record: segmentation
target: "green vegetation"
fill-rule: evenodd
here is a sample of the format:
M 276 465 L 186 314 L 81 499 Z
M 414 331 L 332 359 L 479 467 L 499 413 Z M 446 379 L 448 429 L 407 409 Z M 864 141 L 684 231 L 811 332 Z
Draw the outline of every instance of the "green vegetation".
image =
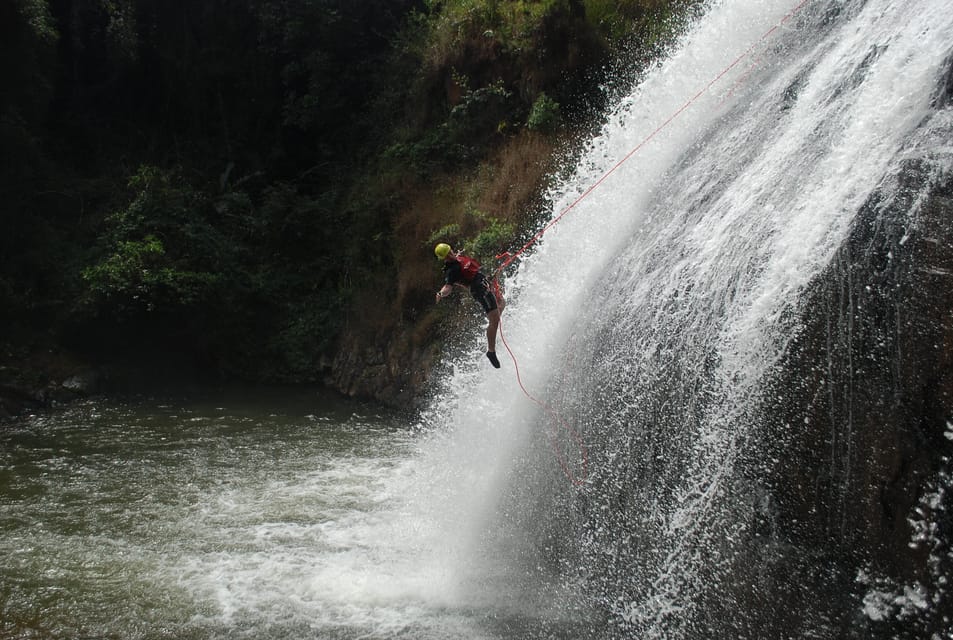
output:
M 544 207 L 539 194 L 556 167 L 553 154 L 596 124 L 609 99 L 607 73 L 626 85 L 671 36 L 695 0 L 363 0 L 242 0 L 223 7 L 220 3 L 143 0 L 11 0 L 0 7 L 0 194 L 0 255 L 0 316 L 9 351 L 57 344 L 88 355 L 170 351 L 194 355 L 200 365 L 226 376 L 275 380 L 315 380 L 344 344 L 371 343 L 403 326 L 432 327 L 431 292 L 438 276 L 429 245 L 437 239 L 464 246 L 485 262 L 514 245 Z M 415 342 L 434 341 L 433 331 L 409 331 Z

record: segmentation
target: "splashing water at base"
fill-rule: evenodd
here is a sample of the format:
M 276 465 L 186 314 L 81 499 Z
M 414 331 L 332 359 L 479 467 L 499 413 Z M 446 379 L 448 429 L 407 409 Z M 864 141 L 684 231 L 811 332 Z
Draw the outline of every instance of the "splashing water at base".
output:
M 480 587 L 466 584 L 457 553 L 460 546 L 434 518 L 428 477 L 421 477 L 415 455 L 421 435 L 395 416 L 366 415 L 367 409 L 325 399 L 264 396 L 256 402 L 227 400 L 210 403 L 90 403 L 24 420 L 0 434 L 0 551 L 6 560 L 0 571 L 0 636 L 58 638 L 99 637 L 133 638 L 288 637 L 355 638 L 494 638 L 498 630 L 520 628 L 524 611 L 497 608 L 497 598 L 473 599 Z

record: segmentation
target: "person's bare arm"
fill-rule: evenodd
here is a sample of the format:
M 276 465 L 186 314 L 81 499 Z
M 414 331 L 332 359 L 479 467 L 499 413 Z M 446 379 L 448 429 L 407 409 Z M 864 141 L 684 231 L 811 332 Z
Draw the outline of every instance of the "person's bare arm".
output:
M 441 288 L 436 295 L 436 301 L 439 302 L 443 298 L 448 296 L 452 293 L 453 287 L 449 284 L 444 284 Z

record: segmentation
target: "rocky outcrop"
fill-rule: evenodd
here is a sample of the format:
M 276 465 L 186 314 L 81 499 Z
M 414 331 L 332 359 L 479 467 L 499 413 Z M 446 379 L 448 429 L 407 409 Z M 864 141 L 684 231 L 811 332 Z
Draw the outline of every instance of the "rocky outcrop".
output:
M 77 365 L 67 366 L 52 366 L 44 359 L 36 359 L 38 364 L 6 366 L 0 370 L 0 420 L 5 421 L 13 419 L 24 414 L 85 398 L 98 392 L 104 375 L 101 370 Z M 26 375 L 25 371 L 31 371 L 33 375 Z
M 764 394 L 765 440 L 754 449 L 770 450 L 779 461 L 758 483 L 766 483 L 768 497 L 762 512 L 762 542 L 784 551 L 769 557 L 762 576 L 799 575 L 803 594 L 812 594 L 804 604 L 819 601 L 844 603 L 823 614 L 843 638 L 909 637 L 913 630 L 926 637 L 942 628 L 953 609 L 953 594 L 942 576 L 953 573 L 951 550 L 918 543 L 918 519 L 934 534 L 945 526 L 944 546 L 953 538 L 953 491 L 941 491 L 953 449 L 951 422 L 953 418 L 953 175 L 934 175 L 926 162 L 910 161 L 887 192 L 877 193 L 868 201 L 830 267 L 808 290 L 795 341 Z M 893 627 L 887 616 L 846 605 L 882 592 L 890 584 L 898 595 L 886 599 L 896 604 L 913 593 L 925 604 L 912 603 L 904 625 Z M 804 557 L 825 570 L 804 573 Z
M 323 382 L 330 388 L 350 397 L 374 400 L 400 410 L 416 410 L 424 399 L 422 392 L 427 383 L 433 363 L 439 355 L 440 343 L 415 339 L 415 333 L 398 327 L 384 332 L 373 339 L 362 338 L 355 335 L 347 335 L 334 358 L 328 363 L 327 372 Z

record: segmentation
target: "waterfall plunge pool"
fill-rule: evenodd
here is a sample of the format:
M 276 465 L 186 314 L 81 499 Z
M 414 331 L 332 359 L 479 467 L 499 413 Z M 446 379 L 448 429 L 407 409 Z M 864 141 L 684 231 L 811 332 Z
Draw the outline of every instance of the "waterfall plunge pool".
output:
M 508 584 L 498 571 L 482 571 L 467 555 L 466 545 L 449 537 L 446 510 L 434 501 L 418 447 L 429 436 L 407 420 L 367 406 L 309 394 L 246 392 L 183 400 L 89 401 L 19 420 L 0 432 L 0 581 L 0 636 L 20 638 L 441 638 L 565 637 L 577 623 L 550 606 L 547 612 L 514 591 L 535 588 Z

